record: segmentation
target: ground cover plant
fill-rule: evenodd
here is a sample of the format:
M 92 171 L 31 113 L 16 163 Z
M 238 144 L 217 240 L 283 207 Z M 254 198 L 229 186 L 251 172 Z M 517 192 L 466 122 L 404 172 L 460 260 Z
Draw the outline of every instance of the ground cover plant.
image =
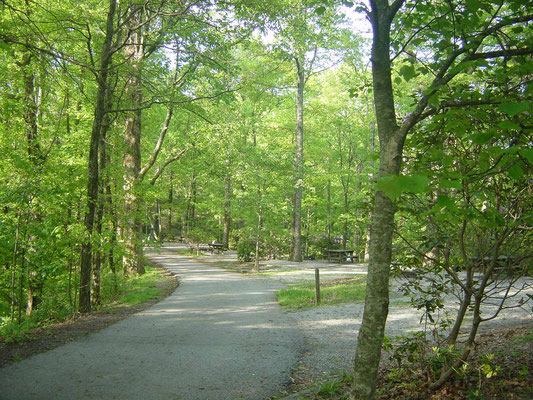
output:
M 518 327 L 497 329 L 482 333 L 478 337 L 475 351 L 467 365 L 456 372 L 456 379 L 436 391 L 429 390 L 428 370 L 438 369 L 440 361 L 438 356 L 428 358 L 422 361 L 414 357 L 409 358 L 407 354 L 402 359 L 402 367 L 396 364 L 394 351 L 387 350 L 379 374 L 376 398 L 380 400 L 461 400 L 465 399 L 478 400 L 507 400 L 516 399 L 525 400 L 533 397 L 533 324 Z M 351 400 L 353 376 L 350 372 L 334 372 L 330 378 L 318 383 L 308 382 L 306 388 L 285 398 L 289 399 L 324 400 L 328 399 Z
M 319 305 L 330 305 L 353 301 L 363 301 L 365 294 L 365 278 L 346 278 L 336 280 L 321 282 L 320 289 L 321 300 Z M 281 289 L 276 292 L 278 303 L 283 307 L 290 309 L 298 309 L 316 306 L 315 301 L 315 282 L 304 282 L 300 283 L 289 283 L 287 288 Z

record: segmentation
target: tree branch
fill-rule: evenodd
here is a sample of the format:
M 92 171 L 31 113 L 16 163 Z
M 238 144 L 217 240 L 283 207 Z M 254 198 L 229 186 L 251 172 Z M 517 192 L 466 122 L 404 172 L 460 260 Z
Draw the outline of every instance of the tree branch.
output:
M 480 48 L 484 39 L 504 27 L 518 23 L 527 22 L 533 20 L 533 15 L 523 16 L 506 20 L 492 26 L 488 27 L 483 31 L 477 34 L 475 41 L 469 45 L 474 45 L 473 50 L 467 43 L 461 48 L 451 53 L 449 57 L 442 63 L 440 68 L 434 79 L 428 89 L 432 89 L 420 98 L 413 112 L 406 117 L 400 128 L 404 138 L 414 125 L 420 121 L 428 104 L 430 98 L 437 92 L 439 87 L 446 84 L 462 72 L 460 68 L 450 71 L 450 69 L 459 56 L 469 52 L 458 64 L 458 66 L 470 61 L 486 58 L 492 58 L 506 56 L 515 56 L 533 54 L 533 49 L 528 47 L 524 49 L 502 50 L 492 52 L 476 53 L 474 52 Z
M 157 180 L 162 174 L 167 166 L 172 163 L 180 159 L 191 147 L 187 147 L 187 148 L 179 152 L 169 159 L 161 166 L 157 169 L 155 174 L 153 178 L 151 179 L 150 184 L 153 185 L 155 184 Z
M 156 144 L 149 161 L 141 170 L 139 173 L 139 180 L 142 181 L 147 173 L 152 167 L 156 161 L 159 154 L 170 124 L 173 114 L 173 106 L 168 106 L 167 113 L 162 127 Z
M 468 61 L 482 59 L 487 59 L 503 57 L 512 57 L 524 55 L 528 55 L 533 54 L 533 48 L 527 47 L 529 48 L 515 49 L 504 49 L 497 51 L 486 52 L 482 53 L 478 53 L 470 55 L 467 58 Z

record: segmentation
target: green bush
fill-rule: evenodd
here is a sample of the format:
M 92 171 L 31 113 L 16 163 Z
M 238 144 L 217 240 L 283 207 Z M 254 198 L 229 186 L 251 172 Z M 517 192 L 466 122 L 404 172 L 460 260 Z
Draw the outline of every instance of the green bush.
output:
M 245 262 L 251 262 L 255 254 L 255 243 L 253 240 L 249 239 L 241 239 L 238 244 L 237 247 L 237 254 L 238 260 Z
M 20 324 L 8 322 L 0 327 L 0 334 L 4 339 L 6 343 L 14 343 L 23 342 L 28 340 L 32 338 L 32 330 L 38 326 L 38 325 L 30 320 L 25 320 Z

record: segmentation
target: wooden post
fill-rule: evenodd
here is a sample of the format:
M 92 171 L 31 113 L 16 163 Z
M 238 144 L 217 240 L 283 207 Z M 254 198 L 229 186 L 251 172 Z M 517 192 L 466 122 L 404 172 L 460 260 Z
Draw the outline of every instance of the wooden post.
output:
M 319 305 L 320 303 L 320 285 L 319 268 L 315 268 L 315 304 Z

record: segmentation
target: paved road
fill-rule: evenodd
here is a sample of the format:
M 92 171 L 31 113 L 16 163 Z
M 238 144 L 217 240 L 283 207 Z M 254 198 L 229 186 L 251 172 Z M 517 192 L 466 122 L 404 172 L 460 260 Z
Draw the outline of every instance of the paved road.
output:
M 276 284 L 267 280 L 247 277 L 201 264 L 192 259 L 176 256 L 171 247 L 166 247 L 158 253 L 153 252 L 149 255 L 180 276 L 181 285 L 169 298 L 146 310 L 85 338 L 0 369 L 0 399 L 69 399 L 141 399 L 145 400 L 168 399 L 265 399 L 274 394 L 288 381 L 291 368 L 297 363 L 302 345 L 301 335 L 290 316 L 282 312 L 275 301 Z

